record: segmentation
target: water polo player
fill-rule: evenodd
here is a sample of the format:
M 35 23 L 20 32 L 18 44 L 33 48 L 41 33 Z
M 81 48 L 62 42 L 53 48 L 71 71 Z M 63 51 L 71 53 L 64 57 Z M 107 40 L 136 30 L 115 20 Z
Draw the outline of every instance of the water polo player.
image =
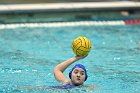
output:
M 83 56 L 81 57 L 76 56 L 63 62 L 57 65 L 54 69 L 54 75 L 56 79 L 57 80 L 61 82 L 66 85 L 71 86 L 78 86 L 83 85 L 84 81 L 86 81 L 88 76 L 87 77 L 87 72 L 85 68 L 82 64 L 76 64 L 72 69 L 69 74 L 70 80 L 66 78 L 66 77 L 63 73 L 68 66 L 77 61 L 80 59 L 84 58 L 85 57 L 87 56 Z

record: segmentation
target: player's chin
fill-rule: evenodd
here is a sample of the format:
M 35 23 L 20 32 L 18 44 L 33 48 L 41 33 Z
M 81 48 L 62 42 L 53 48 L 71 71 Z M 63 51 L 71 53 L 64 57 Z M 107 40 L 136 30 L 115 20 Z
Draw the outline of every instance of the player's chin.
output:
M 76 81 L 75 84 L 78 85 L 78 86 L 83 84 L 84 83 L 80 81 Z

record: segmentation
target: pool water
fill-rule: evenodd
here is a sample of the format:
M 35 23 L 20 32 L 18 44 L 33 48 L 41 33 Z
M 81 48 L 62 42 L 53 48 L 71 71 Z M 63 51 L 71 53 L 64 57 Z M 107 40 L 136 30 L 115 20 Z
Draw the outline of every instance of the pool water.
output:
M 140 26 L 138 25 L 125 25 L 123 26 L 82 26 L 72 27 L 42 28 L 39 27 L 33 28 L 28 27 L 12 29 L 1 29 L 0 32 L 0 88 L 0 92 L 5 93 L 21 93 L 19 92 L 28 93 L 53 93 L 51 92 L 60 93 L 103 93 L 139 93 L 140 89 L 140 61 L 139 63 L 140 57 L 140 50 L 138 47 L 138 43 L 140 40 L 140 30 L 139 32 Z M 93 88 L 87 88 L 83 87 L 71 89 L 61 90 L 63 89 L 55 89 L 47 88 L 47 86 L 54 86 L 59 84 L 55 79 L 53 73 L 53 69 L 57 64 L 62 62 L 74 56 L 75 56 L 71 48 L 71 44 L 74 38 L 80 35 L 82 35 L 87 37 L 91 40 L 92 44 L 92 50 L 86 58 L 79 61 L 76 63 L 82 63 L 87 68 L 88 72 L 88 78 L 85 84 L 96 85 L 96 88 L 92 89 Z M 70 70 L 74 64 L 73 64 L 64 72 L 67 76 Z

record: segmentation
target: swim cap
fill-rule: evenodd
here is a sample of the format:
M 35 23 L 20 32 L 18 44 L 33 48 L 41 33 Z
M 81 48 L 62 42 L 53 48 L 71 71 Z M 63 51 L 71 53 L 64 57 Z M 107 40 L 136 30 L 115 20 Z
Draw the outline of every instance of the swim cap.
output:
M 85 68 L 82 64 L 76 64 L 69 73 L 69 77 L 71 80 L 71 75 L 73 70 L 76 68 L 80 68 L 84 70 L 85 74 L 85 81 L 86 81 L 88 76 L 87 73 L 86 69 Z

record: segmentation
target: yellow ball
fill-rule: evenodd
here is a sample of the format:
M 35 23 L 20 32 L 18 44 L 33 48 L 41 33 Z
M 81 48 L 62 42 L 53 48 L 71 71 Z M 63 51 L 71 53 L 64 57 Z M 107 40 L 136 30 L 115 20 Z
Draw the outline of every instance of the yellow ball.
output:
M 74 40 L 72 43 L 72 49 L 74 53 L 78 56 L 84 56 L 88 54 L 90 52 L 91 48 L 91 43 L 89 39 L 83 36 L 80 36 L 75 39 Z

